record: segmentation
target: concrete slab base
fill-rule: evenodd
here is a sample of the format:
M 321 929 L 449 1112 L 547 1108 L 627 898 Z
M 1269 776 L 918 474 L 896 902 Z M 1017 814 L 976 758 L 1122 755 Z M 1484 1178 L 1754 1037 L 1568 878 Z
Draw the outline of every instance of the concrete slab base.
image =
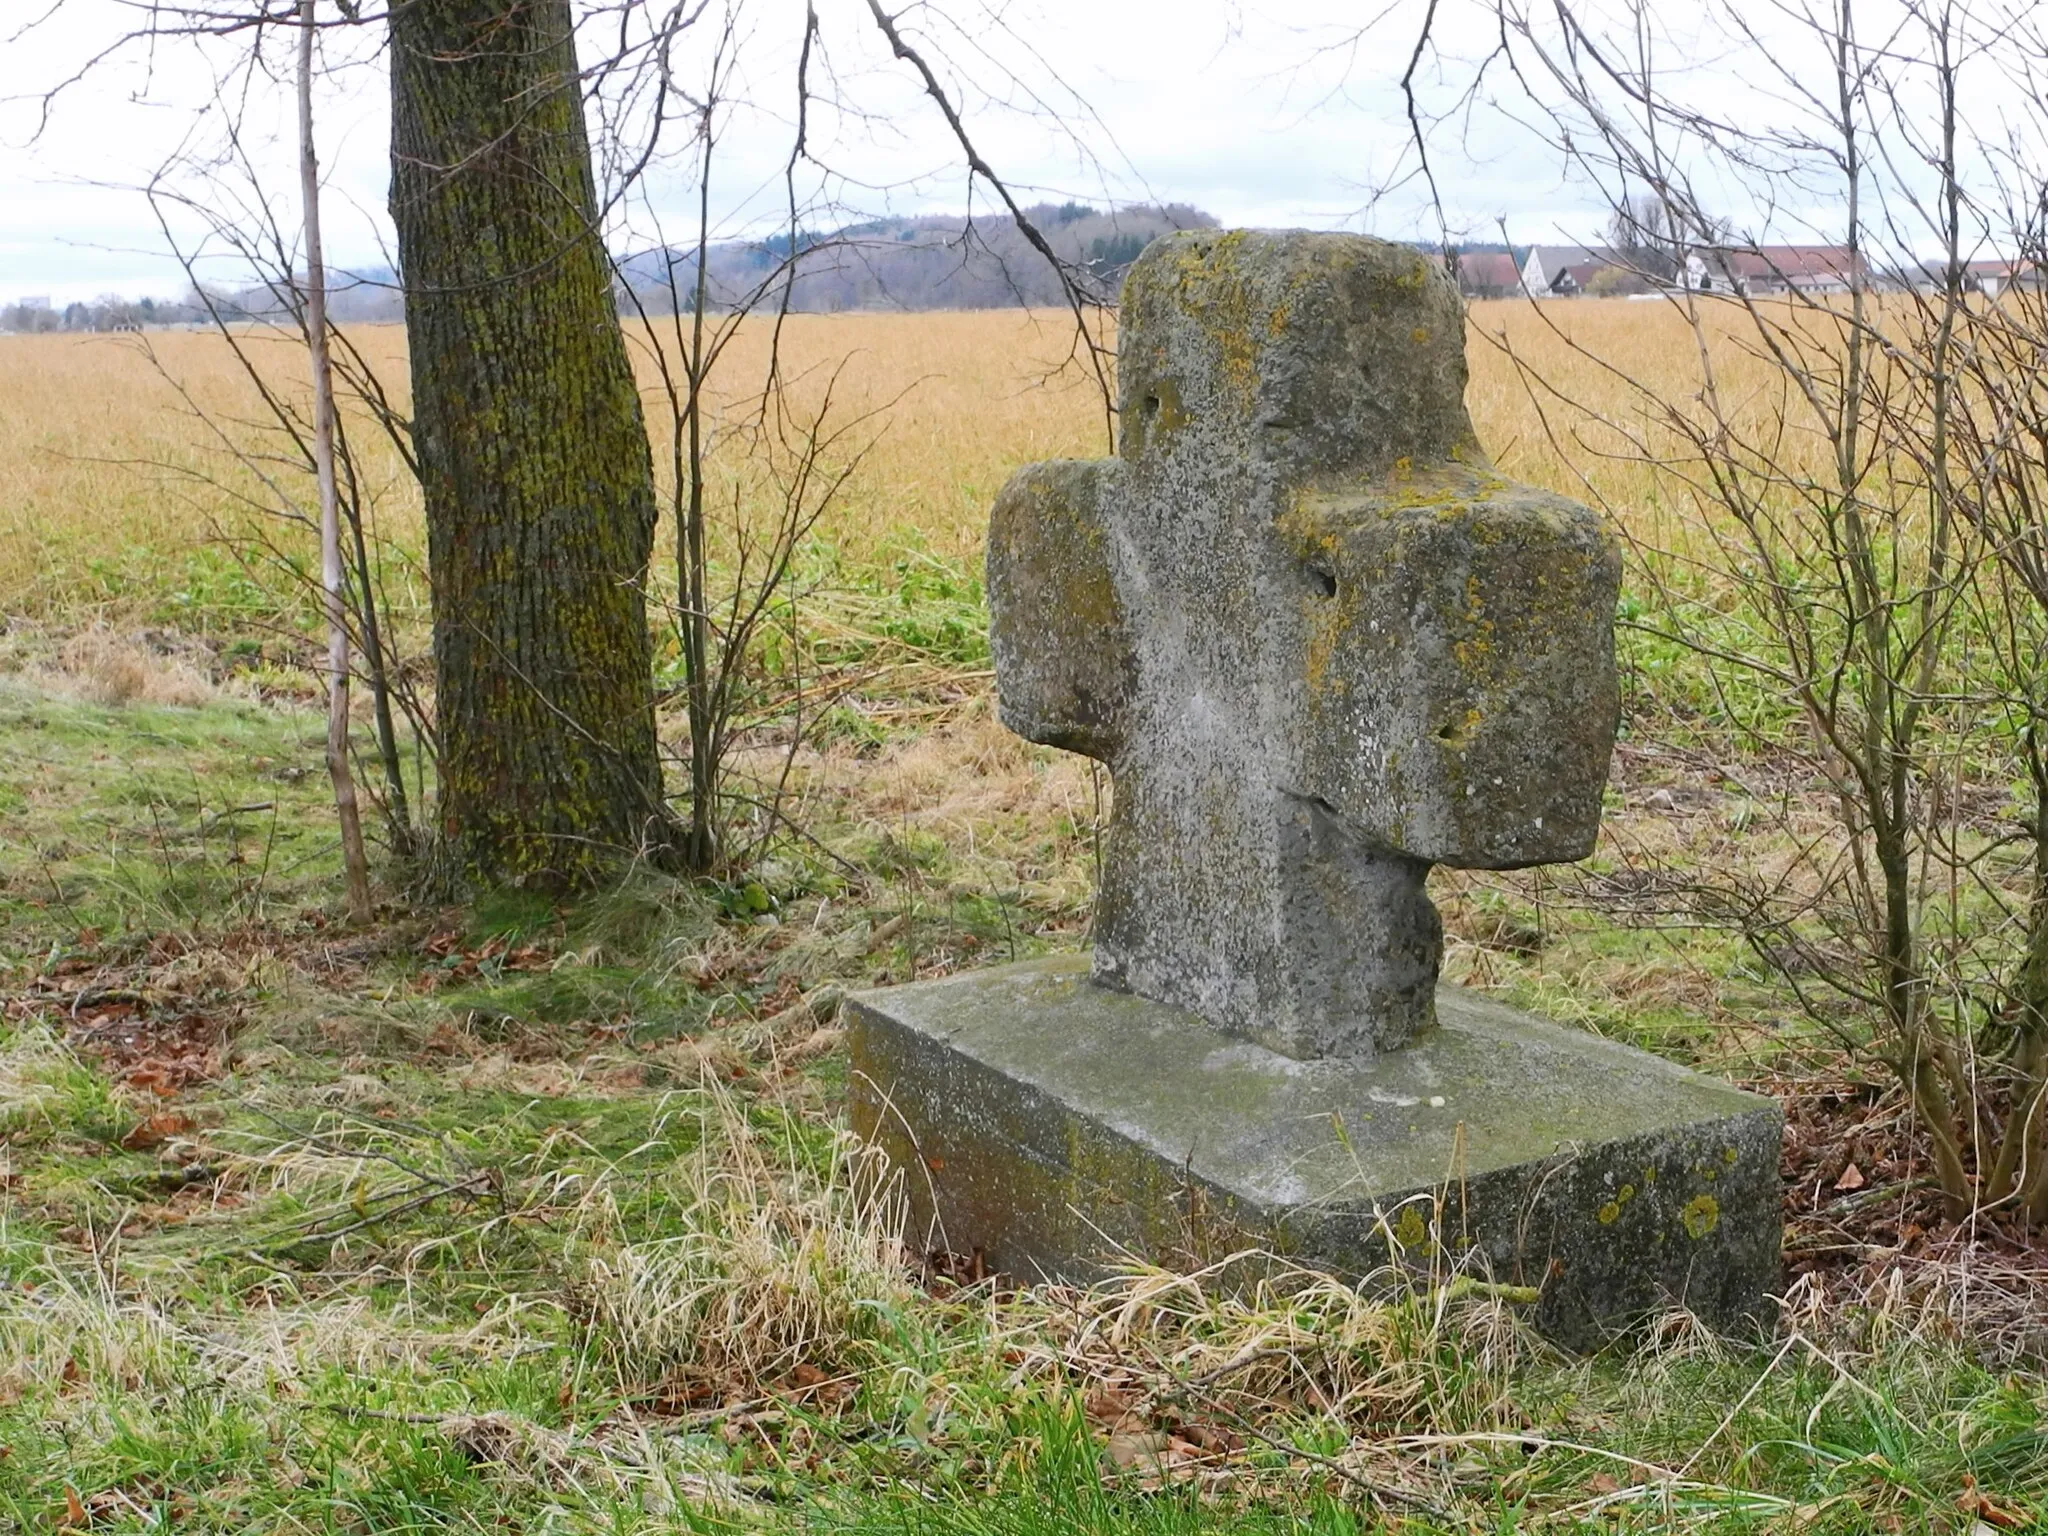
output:
M 1565 1345 L 1590 1348 L 1648 1315 L 1680 1303 L 1724 1331 L 1763 1321 L 1780 1276 L 1779 1106 L 1694 1072 L 1451 987 L 1440 991 L 1434 1032 L 1372 1063 L 1296 1060 L 1224 1033 L 1183 1010 L 1094 985 L 1085 956 L 1074 955 L 849 996 L 855 1127 L 904 1168 L 916 1218 L 935 1246 L 982 1252 L 989 1266 L 1025 1280 L 1096 1278 L 1122 1254 L 1200 1265 L 1252 1244 L 1352 1277 L 1470 1264 L 1495 1281 L 1537 1288 L 1536 1325 Z

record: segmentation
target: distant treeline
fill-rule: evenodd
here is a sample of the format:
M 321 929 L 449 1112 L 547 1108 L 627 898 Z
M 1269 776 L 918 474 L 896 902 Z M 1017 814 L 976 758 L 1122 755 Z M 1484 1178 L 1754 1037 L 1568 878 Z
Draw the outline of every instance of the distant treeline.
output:
M 0 307 L 0 330 L 28 333 L 64 332 L 102 332 L 136 330 L 151 326 L 186 325 L 205 319 L 205 312 L 197 302 L 150 298 L 135 300 L 109 295 L 94 300 L 71 302 L 59 308 L 43 301 L 29 300 Z
M 139 331 L 147 328 L 209 326 L 217 322 L 275 322 L 293 313 L 288 297 L 269 285 L 254 285 L 240 289 L 192 289 L 180 298 L 102 296 L 90 301 L 73 301 L 60 307 L 34 298 L 0 306 L 0 331 L 24 333 Z M 395 321 L 402 318 L 402 298 L 389 271 L 370 274 L 336 274 L 329 312 L 339 321 Z
M 787 282 L 789 307 L 799 312 L 965 309 L 1059 306 L 1066 301 L 1060 280 L 1009 216 L 925 216 L 859 222 L 830 230 L 714 243 L 706 251 L 707 304 L 722 311 L 766 295 L 768 304 L 780 305 Z M 1102 210 L 1078 201 L 1029 207 L 1026 215 L 1073 274 L 1098 298 L 1113 301 L 1125 271 L 1152 239 L 1175 230 L 1218 228 L 1217 218 L 1191 205 L 1173 203 Z M 293 313 L 290 298 L 278 285 L 261 284 L 233 290 L 210 287 L 175 300 L 107 297 L 61 309 L 20 303 L 0 309 L 0 329 L 15 331 L 108 331 L 227 322 L 278 322 Z M 666 314 L 693 304 L 696 282 L 695 249 L 672 246 L 637 252 L 618 263 L 621 313 Z M 329 310 L 335 320 L 351 324 L 402 321 L 404 302 L 396 273 L 381 269 L 335 272 Z M 1507 247 L 1473 244 L 1466 252 L 1506 251 Z M 786 258 L 796 250 L 793 274 Z
M 1060 281 L 1006 213 L 982 217 L 930 216 L 865 221 L 827 230 L 712 243 L 705 262 L 707 302 L 719 310 L 747 302 L 767 287 L 778 305 L 787 280 L 791 308 L 808 313 L 868 309 L 934 310 L 1059 305 L 1065 301 Z M 1086 286 L 1111 299 L 1124 271 L 1151 239 L 1173 230 L 1216 227 L 1216 218 L 1189 205 L 1144 206 L 1107 211 L 1072 202 L 1031 207 L 1026 214 Z M 174 300 L 133 301 L 110 297 L 57 310 L 18 304 L 0 311 L 0 328 L 19 331 L 103 331 L 209 322 L 213 315 L 229 321 L 278 321 L 292 313 L 291 297 L 275 285 L 260 284 L 234 290 L 213 288 Z M 667 313 L 692 304 L 696 285 L 695 248 L 668 247 L 636 252 L 618 263 L 621 312 Z M 329 310 L 337 322 L 396 322 L 404 317 L 397 275 L 387 268 L 335 273 Z M 786 259 L 793 246 L 797 253 L 792 274 Z

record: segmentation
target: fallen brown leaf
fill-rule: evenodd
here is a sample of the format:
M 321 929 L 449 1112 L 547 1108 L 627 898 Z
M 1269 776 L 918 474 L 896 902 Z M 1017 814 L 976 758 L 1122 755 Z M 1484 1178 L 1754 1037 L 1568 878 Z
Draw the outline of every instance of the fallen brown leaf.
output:
M 1996 1530 L 2013 1530 L 2033 1527 L 2034 1522 L 2028 1514 L 2001 1505 L 1979 1490 L 1973 1476 L 1965 1473 L 1962 1490 L 1955 1499 L 1959 1509 L 1982 1524 Z
M 1107 1454 L 1111 1462 L 1119 1468 L 1131 1468 L 1142 1463 L 1154 1466 L 1162 1465 L 1171 1447 L 1171 1437 L 1159 1430 L 1118 1433 L 1111 1436 L 1107 1445 Z
M 194 1128 L 195 1123 L 189 1116 L 173 1111 L 154 1113 L 136 1125 L 121 1138 L 120 1145 L 128 1151 L 142 1151 L 154 1149 L 173 1136 L 184 1134 Z
M 1191 1444 L 1204 1453 L 1219 1455 L 1232 1455 L 1243 1448 L 1242 1437 L 1227 1429 L 1204 1423 L 1186 1425 L 1181 1432 Z
M 1131 1403 L 1123 1394 L 1110 1387 L 1097 1387 L 1086 1395 L 1083 1405 L 1085 1416 L 1099 1423 L 1113 1424 L 1125 1416 L 1131 1409 Z

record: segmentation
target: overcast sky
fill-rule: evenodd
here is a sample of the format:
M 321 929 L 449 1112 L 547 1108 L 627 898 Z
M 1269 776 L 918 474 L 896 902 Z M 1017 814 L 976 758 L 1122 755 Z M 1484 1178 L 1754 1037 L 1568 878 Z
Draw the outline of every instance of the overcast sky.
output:
M 1398 79 L 1415 41 L 1423 0 L 1155 0 L 944 0 L 903 13 L 961 99 L 985 157 L 1035 196 L 1192 202 L 1229 224 L 1361 228 L 1396 237 L 1435 233 L 1418 184 L 1376 197 L 1410 162 Z M 186 152 L 164 184 L 216 204 L 248 196 L 238 178 L 211 166 L 232 117 L 242 146 L 283 217 L 296 216 L 288 80 L 246 68 L 247 43 L 130 45 L 59 93 L 45 124 L 37 94 L 67 79 L 136 19 L 130 0 L 66 0 L 49 20 L 0 44 L 0 301 L 37 293 L 62 301 L 106 292 L 175 294 L 185 285 L 141 186 Z M 958 150 L 905 66 L 888 57 L 862 0 L 817 0 L 830 76 L 820 73 L 812 143 L 835 177 L 812 175 L 805 188 L 853 214 L 961 210 L 969 196 Z M 1454 224 L 1482 238 L 1504 224 L 1515 241 L 1594 237 L 1605 219 L 1596 193 L 1566 176 L 1558 152 L 1518 125 L 1508 101 L 1439 136 L 1437 168 Z M 330 31 L 319 111 L 332 261 L 366 267 L 384 259 L 387 106 L 377 27 Z M 761 233 L 779 222 L 800 0 L 759 0 L 743 13 L 741 62 L 713 186 L 723 233 Z M 1702 97 L 1732 110 L 1767 111 L 1797 80 L 1761 81 L 1754 63 L 1684 29 L 1696 7 L 1659 7 L 1660 45 Z M 1441 53 L 1419 76 L 1424 102 L 1447 103 L 1491 43 L 1482 5 L 1451 3 L 1438 10 Z M 690 177 L 681 162 L 654 175 L 633 223 L 644 240 L 659 220 L 673 232 L 690 204 Z M 1817 237 L 1828 214 L 1791 201 L 1771 215 L 1786 238 Z M 683 54 L 682 77 L 703 69 L 714 30 L 705 24 Z M 1775 0 L 1737 0 L 1766 31 L 1785 28 Z M 0 12 L 40 8 L 46 0 L 0 0 Z M 269 45 L 279 72 L 290 64 L 286 38 Z

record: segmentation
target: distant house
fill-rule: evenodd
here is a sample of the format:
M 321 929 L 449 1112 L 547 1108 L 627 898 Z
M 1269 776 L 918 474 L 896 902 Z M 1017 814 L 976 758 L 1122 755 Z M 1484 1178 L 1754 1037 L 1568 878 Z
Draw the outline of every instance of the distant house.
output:
M 2044 273 L 2040 263 L 2026 259 L 1988 258 L 1963 263 L 1961 274 L 1961 291 L 1996 298 L 2016 288 L 2040 292 L 2044 285 Z M 1894 274 L 1890 287 L 1932 297 L 1945 292 L 1949 279 L 1947 263 L 1937 260 L 1918 261 Z
M 1614 251 L 1580 246 L 1533 246 L 1521 264 L 1520 285 L 1535 297 L 1572 297 L 1584 293 L 1601 271 L 1622 266 Z
M 2044 272 L 2041 263 L 2033 260 L 1994 258 L 1969 262 L 1965 269 L 1965 286 L 1994 299 L 2014 288 L 2041 291 L 2044 286 Z
M 1870 273 L 1860 254 L 1840 245 L 1758 245 L 1743 247 L 1706 248 L 1692 252 L 1686 260 L 1686 286 L 1696 291 L 1755 296 L 1794 293 L 1813 295 L 1844 293 L 1869 282 Z
M 1509 252 L 1465 252 L 1456 257 L 1456 272 L 1461 293 L 1468 298 L 1500 298 L 1519 294 L 1521 287 L 1521 270 Z
M 1946 282 L 1944 263 L 1930 261 L 1917 261 L 1905 265 L 1884 269 L 1879 272 L 1876 285 L 1882 291 L 1934 295 L 1942 291 Z

